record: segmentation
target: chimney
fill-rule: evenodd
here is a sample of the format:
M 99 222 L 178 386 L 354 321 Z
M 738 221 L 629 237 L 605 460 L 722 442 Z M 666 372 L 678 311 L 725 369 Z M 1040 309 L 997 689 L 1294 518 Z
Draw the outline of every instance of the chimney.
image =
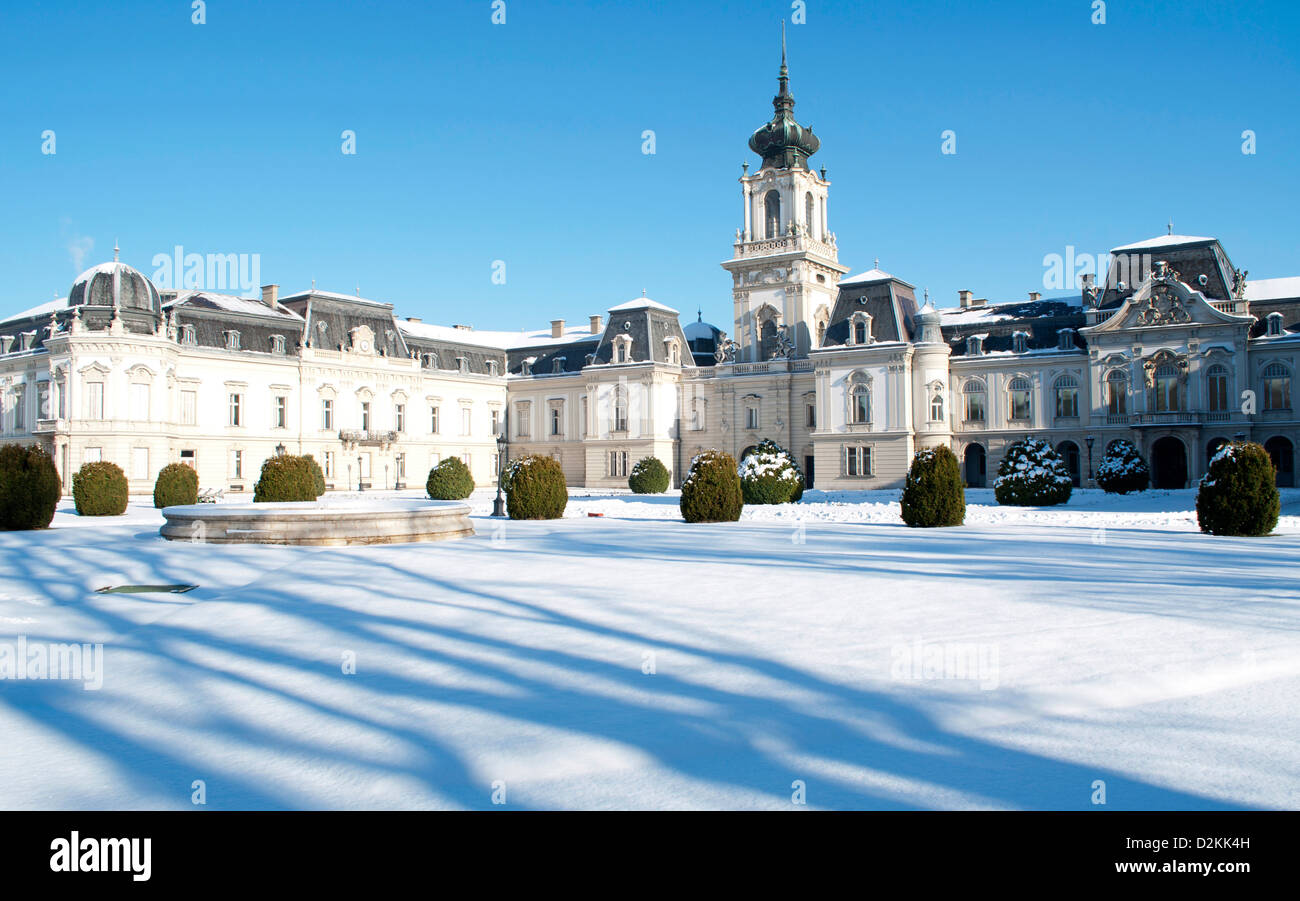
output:
M 971 307 L 972 296 L 973 292 L 969 290 L 959 290 L 959 306 L 964 309 Z
M 1035 302 L 1039 300 L 1042 296 L 1040 292 L 1035 291 L 1031 291 L 1029 294 L 1029 299 L 1031 302 Z
M 261 289 L 263 302 L 269 306 L 272 310 L 278 309 L 278 285 L 263 285 Z
M 422 319 L 415 317 L 409 317 L 408 315 L 407 320 L 410 323 L 418 324 L 422 323 Z
M 565 322 L 563 319 L 558 319 L 554 320 L 551 320 L 551 338 L 561 338 L 563 334 Z
M 598 315 L 592 315 L 590 318 L 590 330 L 591 334 L 600 334 L 603 329 L 603 325 L 602 316 Z

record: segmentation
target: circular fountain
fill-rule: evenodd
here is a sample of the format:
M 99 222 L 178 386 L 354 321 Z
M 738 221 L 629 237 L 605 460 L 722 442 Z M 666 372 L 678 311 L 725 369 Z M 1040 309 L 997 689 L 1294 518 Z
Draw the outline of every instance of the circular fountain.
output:
M 347 498 L 313 502 L 281 503 L 201 504 L 167 507 L 161 510 L 166 521 L 159 531 L 165 539 L 198 543 L 250 543 L 290 545 L 346 546 L 437 541 L 460 538 L 475 534 L 467 503 L 413 499 L 368 500 Z

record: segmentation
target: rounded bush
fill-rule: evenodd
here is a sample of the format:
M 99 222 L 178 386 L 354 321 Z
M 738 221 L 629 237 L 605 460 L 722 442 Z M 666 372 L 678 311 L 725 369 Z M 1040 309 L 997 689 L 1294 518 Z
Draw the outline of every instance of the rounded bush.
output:
M 159 473 L 154 486 L 153 495 L 154 507 L 159 508 L 170 506 L 196 504 L 198 495 L 198 475 L 192 467 L 179 463 L 171 463 L 164 467 Z
M 1108 493 L 1124 494 L 1147 490 L 1150 479 L 1150 468 L 1134 443 L 1126 440 L 1120 440 L 1112 443 L 1096 470 L 1096 481 L 1098 486 Z
M 788 452 L 773 441 L 764 438 L 754 450 L 741 461 L 738 471 L 741 481 L 744 504 L 779 504 L 797 501 L 803 494 L 803 475 Z
M 26 530 L 47 528 L 52 520 L 62 489 L 61 483 L 53 460 L 41 447 L 16 444 L 7 444 L 0 448 L 0 530 Z
M 958 459 L 947 445 L 921 450 L 915 454 L 906 478 L 900 501 L 902 519 L 910 527 L 937 527 L 961 525 L 964 521 L 965 508 L 964 485 Z
M 554 519 L 562 517 L 567 504 L 568 496 L 564 473 L 558 461 L 550 456 L 529 454 L 518 458 L 509 464 L 505 488 L 508 514 L 511 519 Z
M 85 463 L 73 477 L 72 490 L 76 512 L 83 516 L 116 516 L 124 513 L 128 502 L 129 488 L 127 479 L 122 469 L 114 463 L 103 461 Z
M 706 450 L 692 460 L 687 476 L 683 483 L 679 505 L 685 522 L 731 522 L 739 520 L 744 504 L 744 499 L 741 481 L 734 458 L 728 454 L 715 450 Z
M 998 504 L 1022 506 L 1047 506 L 1065 503 L 1072 494 L 1072 481 L 1065 463 L 1046 442 L 1032 438 L 1026 438 L 1011 444 L 999 466 L 994 486 Z
M 458 500 L 466 498 L 473 492 L 475 485 L 469 469 L 462 460 L 456 457 L 448 457 L 430 470 L 426 484 L 426 489 L 429 497 L 436 500 Z
M 1202 532 L 1217 535 L 1246 536 L 1261 536 L 1269 534 L 1277 525 L 1280 507 L 1280 495 L 1276 485 L 1276 471 L 1270 456 L 1261 445 L 1249 442 L 1234 442 L 1223 446 L 1211 460 L 1206 475 L 1200 480 L 1196 502 L 1198 524 Z
M 303 456 L 308 463 L 312 473 L 315 493 L 317 498 L 325 494 L 326 488 L 325 476 L 321 467 L 311 454 L 307 454 Z
M 630 490 L 637 494 L 661 494 L 667 490 L 671 481 L 670 473 L 663 463 L 656 457 L 650 456 L 642 459 L 635 464 L 629 476 L 628 482 Z
M 253 502 L 257 503 L 272 502 L 300 502 L 317 500 L 316 484 L 311 464 L 306 457 L 287 454 L 273 456 L 264 461 L 254 492 Z

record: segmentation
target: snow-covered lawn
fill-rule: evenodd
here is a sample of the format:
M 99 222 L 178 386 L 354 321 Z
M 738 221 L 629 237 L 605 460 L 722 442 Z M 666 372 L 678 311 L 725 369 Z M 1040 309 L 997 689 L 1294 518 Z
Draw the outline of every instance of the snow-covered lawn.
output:
M 190 808 L 194 781 L 203 780 L 208 808 L 493 807 L 494 790 L 506 808 L 790 808 L 799 784 L 813 808 L 1090 808 L 1100 779 L 1109 808 L 1300 807 L 1300 599 L 1300 492 L 1286 491 L 1278 533 L 1266 539 L 1213 538 L 1196 532 L 1193 492 L 1150 492 L 1127 499 L 1080 491 L 1061 509 L 1019 510 L 996 507 L 989 491 L 970 491 L 966 527 L 912 531 L 899 523 L 895 492 L 809 492 L 798 506 L 747 509 L 739 524 L 689 525 L 679 521 L 675 498 L 576 492 L 561 522 L 491 521 L 491 493 L 472 497 L 478 536 L 451 543 L 339 549 L 210 546 L 160 540 L 158 511 L 137 504 L 115 520 L 84 520 L 64 509 L 45 533 L 0 533 L 0 645 L 103 642 L 102 689 L 86 691 L 78 681 L 0 680 L 0 808 Z M 197 582 L 188 594 L 95 594 L 104 585 Z

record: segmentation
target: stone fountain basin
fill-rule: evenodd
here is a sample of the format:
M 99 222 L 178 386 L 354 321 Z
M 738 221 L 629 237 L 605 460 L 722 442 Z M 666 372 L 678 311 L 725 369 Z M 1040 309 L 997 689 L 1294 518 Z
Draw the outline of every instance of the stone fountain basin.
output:
M 453 501 L 413 500 L 355 500 L 332 502 L 204 504 L 165 507 L 162 512 L 166 521 L 159 534 L 170 540 L 198 543 L 241 543 L 336 546 L 424 542 L 462 538 L 474 534 L 469 505 Z

